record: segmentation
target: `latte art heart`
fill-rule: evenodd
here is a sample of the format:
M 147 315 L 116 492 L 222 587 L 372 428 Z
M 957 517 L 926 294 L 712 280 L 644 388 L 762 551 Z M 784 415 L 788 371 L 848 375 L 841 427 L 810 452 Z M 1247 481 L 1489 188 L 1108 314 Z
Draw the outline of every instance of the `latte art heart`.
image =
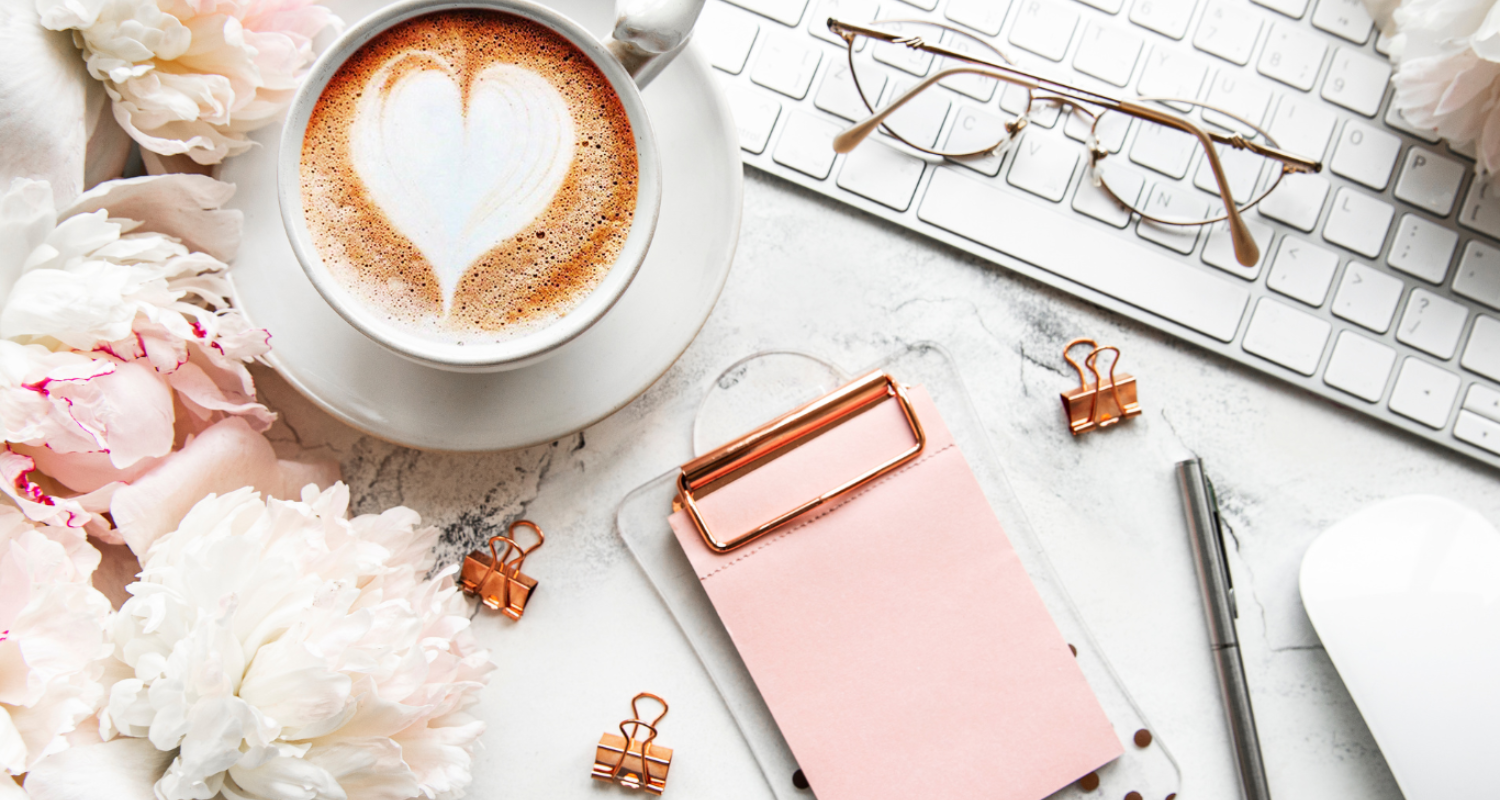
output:
M 566 100 L 546 78 L 515 64 L 493 63 L 471 76 L 465 93 L 460 72 L 439 55 L 414 53 L 390 63 L 372 77 L 356 111 L 349 133 L 349 160 L 376 205 L 384 212 L 393 226 L 419 249 L 434 271 L 447 310 L 462 277 L 476 260 L 535 221 L 550 205 L 565 180 L 575 156 L 574 121 Z

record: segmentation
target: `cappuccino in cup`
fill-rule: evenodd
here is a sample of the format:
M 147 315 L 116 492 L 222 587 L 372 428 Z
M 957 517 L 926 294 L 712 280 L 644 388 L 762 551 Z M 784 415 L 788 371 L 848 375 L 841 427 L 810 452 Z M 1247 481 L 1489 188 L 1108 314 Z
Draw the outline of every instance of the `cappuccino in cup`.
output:
M 330 277 L 377 318 L 432 343 L 487 346 L 543 329 L 571 313 L 600 285 L 622 254 L 634 220 L 640 179 L 635 135 L 623 102 L 597 64 L 557 31 L 521 16 L 483 7 L 425 12 L 382 31 L 350 54 L 327 81 L 310 113 L 302 139 L 299 168 L 301 209 L 309 241 Z

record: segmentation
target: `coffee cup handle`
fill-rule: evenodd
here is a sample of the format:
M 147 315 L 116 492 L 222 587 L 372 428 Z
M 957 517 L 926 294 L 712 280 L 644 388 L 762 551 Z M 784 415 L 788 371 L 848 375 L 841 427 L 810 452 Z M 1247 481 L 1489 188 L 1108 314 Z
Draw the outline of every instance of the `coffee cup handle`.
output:
M 686 45 L 705 0 L 617 0 L 616 8 L 617 20 L 612 36 L 605 45 L 635 80 L 638 87 L 645 88 Z

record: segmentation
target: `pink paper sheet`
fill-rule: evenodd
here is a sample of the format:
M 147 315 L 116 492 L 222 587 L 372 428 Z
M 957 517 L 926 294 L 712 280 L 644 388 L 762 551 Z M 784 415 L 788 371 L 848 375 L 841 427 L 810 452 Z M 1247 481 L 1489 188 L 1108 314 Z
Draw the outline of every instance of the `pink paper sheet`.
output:
M 917 386 L 910 394 L 929 441 L 919 459 L 829 508 L 818 509 L 786 528 L 725 555 L 710 551 L 683 512 L 672 515 L 670 523 L 819 800 L 879 800 L 883 798 L 995 798 L 999 800 L 1039 800 L 1122 754 L 1120 742 L 926 392 Z M 897 405 L 889 400 L 699 501 L 709 525 L 738 533 L 910 447 L 911 436 Z

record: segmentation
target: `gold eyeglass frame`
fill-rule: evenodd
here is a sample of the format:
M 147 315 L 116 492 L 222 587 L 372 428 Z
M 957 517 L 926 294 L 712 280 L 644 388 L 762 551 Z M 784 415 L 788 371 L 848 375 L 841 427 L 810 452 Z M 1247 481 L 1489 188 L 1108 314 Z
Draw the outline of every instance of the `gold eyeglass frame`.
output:
M 989 148 L 962 154 L 950 153 L 914 144 L 886 129 L 902 143 L 935 156 L 958 158 L 988 155 L 1010 144 L 1025 126 L 1035 100 L 1059 103 L 1095 117 L 1090 129 L 1090 168 L 1094 169 L 1111 151 L 1098 145 L 1095 130 L 1104 113 L 1093 112 L 1090 107 L 1117 112 L 1189 134 L 1198 141 L 1216 181 L 1225 214 L 1201 221 L 1158 220 L 1135 209 L 1133 204 L 1124 202 L 1100 180 L 1099 185 L 1120 204 L 1154 223 L 1183 226 L 1205 225 L 1225 221 L 1228 225 L 1237 262 L 1250 267 L 1260 261 L 1260 249 L 1240 213 L 1261 201 L 1289 173 L 1320 173 L 1322 163 L 1280 149 L 1268 133 L 1237 115 L 1198 101 L 1151 98 L 1123 100 L 1035 75 L 1007 64 L 1000 64 L 925 41 L 921 38 L 849 23 L 830 17 L 827 21 L 828 30 L 846 42 L 851 76 L 857 75 L 855 62 L 856 36 L 901 46 L 977 66 L 961 66 L 940 70 L 912 86 L 877 111 L 855 78 L 855 87 L 872 114 L 836 136 L 833 145 L 837 153 L 849 153 L 911 99 L 944 79 L 972 73 L 1023 87 L 1028 93 L 1027 109 L 1006 125 L 1007 137 Z M 1243 207 L 1236 203 L 1215 144 L 1246 151 L 1280 162 L 1283 169 L 1268 188 Z M 1160 102 L 1179 102 L 1216 111 L 1243 124 L 1256 135 L 1264 137 L 1270 146 L 1251 141 L 1238 131 L 1222 134 L 1206 129 L 1181 116 L 1146 104 Z M 940 23 L 916 19 L 880 21 L 930 25 L 980 41 L 976 36 Z

